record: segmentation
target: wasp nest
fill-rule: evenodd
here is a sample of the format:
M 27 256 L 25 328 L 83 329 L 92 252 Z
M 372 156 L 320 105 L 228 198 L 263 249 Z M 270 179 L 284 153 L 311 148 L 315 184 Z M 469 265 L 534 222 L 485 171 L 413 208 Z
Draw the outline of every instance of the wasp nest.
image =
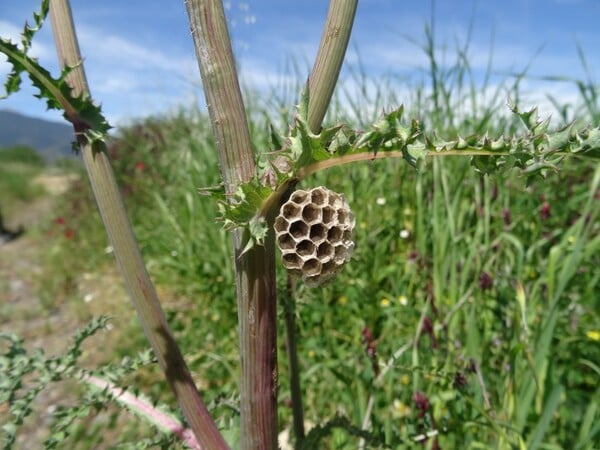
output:
M 282 205 L 279 216 L 275 220 L 274 226 L 277 243 L 282 253 L 283 264 L 289 271 L 302 277 L 309 286 L 317 286 L 331 279 L 350 258 L 354 247 L 352 236 L 355 223 L 354 215 L 343 195 L 334 192 L 324 187 L 317 187 L 310 190 L 297 190 L 292 193 L 288 201 Z

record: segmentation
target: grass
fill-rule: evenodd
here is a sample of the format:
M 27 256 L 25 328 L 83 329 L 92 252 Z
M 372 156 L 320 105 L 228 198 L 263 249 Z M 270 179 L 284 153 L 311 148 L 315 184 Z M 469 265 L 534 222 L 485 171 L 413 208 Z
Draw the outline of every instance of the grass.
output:
M 501 178 L 482 177 L 463 159 L 438 159 L 426 162 L 417 172 L 402 161 L 380 161 L 331 169 L 303 182 L 303 188 L 322 184 L 345 194 L 357 217 L 356 250 L 351 262 L 331 285 L 316 290 L 299 286 L 295 293 L 301 373 L 306 421 L 324 428 L 320 448 L 356 448 L 362 442 L 357 429 L 370 429 L 367 447 L 413 448 L 418 436 L 433 432 L 426 442 L 444 448 L 593 448 L 599 434 L 600 399 L 599 290 L 600 237 L 598 231 L 600 169 L 597 164 L 578 160 L 565 161 L 560 171 L 526 186 L 517 172 Z M 121 131 L 110 151 L 125 200 L 151 274 L 165 292 L 167 313 L 192 370 L 223 426 L 234 427 L 238 368 L 235 295 L 230 239 L 215 220 L 216 210 L 213 200 L 199 194 L 198 188 L 219 185 L 217 162 L 208 117 L 193 109 L 167 117 L 148 119 Z M 433 62 L 427 74 L 435 83 L 434 91 L 426 78 L 406 105 L 439 135 L 488 131 L 493 135 L 524 130 L 503 111 L 504 95 L 519 88 L 509 78 L 487 103 L 480 100 L 488 91 L 471 78 L 466 47 L 458 50 L 455 64 L 445 68 L 435 64 L 436 42 L 429 30 L 423 48 Z M 64 197 L 55 218 L 63 218 L 74 232 L 66 241 L 62 223 L 52 222 L 43 285 L 48 302 L 68 300 L 82 272 L 102 271 L 112 260 L 86 183 Z M 329 121 L 343 120 L 346 113 L 358 127 L 373 119 L 387 92 L 363 90 L 360 98 L 341 87 Z M 268 121 L 290 116 L 253 98 L 250 108 L 255 148 L 268 149 Z M 283 345 L 280 349 L 280 424 L 291 425 L 289 378 Z M 133 354 L 146 347 L 138 326 L 120 328 L 115 355 Z M 171 401 L 165 384 L 159 383 L 155 370 L 136 374 L 135 384 L 155 398 Z M 583 100 L 587 120 L 598 118 L 593 101 L 597 86 L 588 81 Z M 134 315 L 126 305 L 111 305 L 110 315 Z M 340 414 L 354 427 L 345 422 L 328 422 Z M 352 75 L 364 86 L 368 81 L 359 73 Z M 77 439 L 94 439 L 81 430 Z M 279 279 L 283 290 L 286 277 L 282 270 Z M 285 342 L 282 326 L 279 342 Z
M 31 182 L 36 176 L 42 172 L 42 168 L 19 162 L 3 162 L 0 166 L 0 197 L 2 200 L 0 206 L 2 213 L 5 217 L 11 217 L 15 211 L 36 199 L 44 194 L 44 188 Z

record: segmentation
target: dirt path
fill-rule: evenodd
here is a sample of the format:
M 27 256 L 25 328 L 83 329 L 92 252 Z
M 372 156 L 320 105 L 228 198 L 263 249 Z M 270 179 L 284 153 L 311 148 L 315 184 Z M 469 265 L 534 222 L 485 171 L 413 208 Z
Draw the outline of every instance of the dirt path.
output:
M 39 238 L 29 232 L 39 226 L 51 215 L 56 196 L 64 192 L 69 186 L 72 176 L 53 174 L 44 174 L 32 182 L 44 185 L 48 195 L 36 200 L 23 208 L 11 217 L 5 218 L 6 228 L 15 229 L 22 225 L 26 231 L 21 237 L 0 245 L 0 325 L 3 332 L 11 332 L 16 333 L 29 340 L 33 339 L 31 345 L 37 347 L 48 345 L 50 340 L 61 338 L 53 335 L 49 336 L 44 331 L 47 327 L 58 330 L 66 328 L 60 314 L 39 314 L 41 308 L 40 301 L 34 289 L 34 281 L 41 271 L 40 251 Z
M 56 198 L 69 187 L 74 177 L 49 173 L 36 178 L 35 182 L 43 185 L 48 194 L 28 205 L 12 217 L 5 218 L 6 228 L 15 229 L 22 224 L 26 231 L 22 236 L 12 241 L 0 244 L 0 332 L 16 334 L 25 340 L 27 350 L 42 349 L 46 355 L 55 355 L 63 352 L 70 343 L 74 332 L 93 315 L 108 313 L 93 306 L 93 299 L 108 297 L 121 303 L 128 301 L 115 270 L 100 274 L 78 274 L 77 294 L 88 307 L 85 313 L 75 310 L 72 304 L 44 305 L 37 292 L 35 280 L 40 276 L 43 269 L 42 262 L 44 248 L 43 237 L 35 229 L 53 217 L 52 209 Z M 35 400 L 33 414 L 29 416 L 20 431 L 16 448 L 26 450 L 42 448 L 42 443 L 47 434 L 51 411 L 56 404 L 63 403 L 73 386 L 59 382 L 42 391 Z M 0 403 L 0 426 L 4 423 L 8 406 Z M 107 345 L 104 352 L 84 356 L 87 360 L 100 358 L 106 354 Z M 0 350 L 4 349 L 4 343 L 0 343 Z M 0 431 L 0 442 L 4 439 Z

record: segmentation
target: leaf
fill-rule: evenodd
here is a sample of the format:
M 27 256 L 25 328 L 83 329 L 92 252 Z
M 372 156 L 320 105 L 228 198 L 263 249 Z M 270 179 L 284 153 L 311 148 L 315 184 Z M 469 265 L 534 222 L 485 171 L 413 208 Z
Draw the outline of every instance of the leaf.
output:
M 34 11 L 33 15 L 34 19 L 34 26 L 29 26 L 28 22 L 25 25 L 22 34 L 22 38 L 21 42 L 24 50 L 27 50 L 31 45 L 32 39 L 36 32 L 40 30 L 46 18 L 49 11 L 49 0 L 43 0 L 40 6 L 40 11 L 38 12 Z
M 219 220 L 223 221 L 225 230 L 232 230 L 244 228 L 245 232 L 243 236 L 244 246 L 240 256 L 247 252 L 256 245 L 263 245 L 268 231 L 268 227 L 264 216 L 260 214 L 261 206 L 269 196 L 273 193 L 273 189 L 269 186 L 264 186 L 255 178 L 249 182 L 241 184 L 236 192 L 228 201 L 222 200 L 218 201 Z
M 39 64 L 37 60 L 27 55 L 25 50 L 20 49 L 9 40 L 0 37 L 0 52 L 4 54 L 12 68 L 5 83 L 6 97 L 19 90 L 22 72 L 27 73 L 34 87 L 38 89 L 35 97 L 46 100 L 47 109 L 56 109 L 63 110 L 63 117 L 72 123 L 76 131 L 92 145 L 105 139 L 110 126 L 103 115 L 99 106 L 95 105 L 88 95 L 74 96 L 66 78 L 73 68 L 69 67 L 65 68 L 58 79 L 53 78 L 51 74 Z
M 244 252 L 262 243 L 266 234 L 264 218 L 269 211 L 278 206 L 286 191 L 295 185 L 302 178 L 322 168 L 335 166 L 337 157 L 343 162 L 364 160 L 388 152 L 395 157 L 400 156 L 415 168 L 425 157 L 447 154 L 470 157 L 473 168 L 483 174 L 497 174 L 517 168 L 521 171 L 529 184 L 535 177 L 545 176 L 549 171 L 555 171 L 566 155 L 578 153 L 600 158 L 600 129 L 574 125 L 554 131 L 549 131 L 549 120 L 539 120 L 537 108 L 522 113 L 515 105 L 510 105 L 511 110 L 522 120 L 528 132 L 521 136 L 496 136 L 474 134 L 466 137 L 459 136 L 449 141 L 440 140 L 435 133 L 427 132 L 418 120 L 407 121 L 403 119 L 404 110 L 403 105 L 383 115 L 363 132 L 341 125 L 323 128 L 318 134 L 312 133 L 307 124 L 308 92 L 304 91 L 298 112 L 287 137 L 280 138 L 271 126 L 270 143 L 278 150 L 262 155 L 264 159 L 257 163 L 258 171 L 257 176 L 249 182 L 241 185 L 236 195 L 226 201 L 221 198 L 219 202 L 220 215 L 226 229 L 244 228 L 248 231 Z M 361 154 L 365 156 L 360 158 L 353 157 Z

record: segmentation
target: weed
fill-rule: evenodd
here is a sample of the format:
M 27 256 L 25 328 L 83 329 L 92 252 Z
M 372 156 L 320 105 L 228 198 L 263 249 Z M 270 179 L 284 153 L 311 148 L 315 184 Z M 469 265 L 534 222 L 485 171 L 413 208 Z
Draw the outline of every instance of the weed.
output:
M 385 152 L 385 125 L 399 126 L 393 133 L 409 135 L 411 145 L 436 146 L 414 121 L 409 127 L 399 120 L 403 110 L 395 110 L 358 137 L 353 143 L 379 139 L 382 149 L 366 146 L 371 161 L 350 167 L 340 166 L 292 178 L 309 164 L 324 162 L 322 135 L 313 134 L 301 114 L 288 138 L 298 167 L 285 181 L 300 181 L 300 188 L 324 184 L 343 194 L 354 210 L 356 246 L 351 262 L 337 275 L 336 282 L 316 289 L 280 282 L 289 299 L 280 313 L 297 336 L 295 341 L 285 340 L 281 329 L 278 340 L 298 349 L 297 363 L 304 396 L 303 413 L 306 422 L 317 424 L 298 448 L 407 448 L 423 444 L 436 448 L 591 448 L 598 435 L 598 303 L 598 194 L 600 170 L 577 159 L 562 162 L 561 173 L 525 180 L 519 170 L 506 170 L 500 177 L 481 173 L 496 168 L 490 159 L 476 159 L 477 173 L 464 158 L 434 158 L 431 162 L 403 152 L 419 171 L 400 160 L 375 160 L 375 151 Z M 153 277 L 173 291 L 176 298 L 166 306 L 168 319 L 212 410 L 221 414 L 219 424 L 233 440 L 239 435 L 237 318 L 233 250 L 216 217 L 217 207 L 197 190 L 220 185 L 209 118 L 195 111 L 183 111 L 175 116 L 149 119 L 124 130 L 108 148 L 143 253 Z M 418 86 L 412 105 L 425 127 L 436 129 L 441 140 L 471 131 L 497 136 L 511 134 L 522 124 L 497 113 L 506 92 L 498 89 L 488 104 L 487 88 L 469 79 L 468 44 L 459 48 L 455 65 L 446 72 L 438 66 L 434 28 L 427 27 L 423 48 L 431 63 L 427 73 L 432 84 Z M 102 255 L 106 244 L 98 236 L 99 218 L 90 212 L 91 192 L 85 185 L 65 197 L 59 227 L 72 222 L 75 235 L 55 234 L 52 240 L 68 238 L 57 249 L 53 275 L 67 281 L 80 260 L 72 257 L 74 239 L 92 255 Z M 373 92 L 361 72 L 356 74 L 363 97 L 336 98 L 330 120 L 372 123 L 389 87 Z M 252 146 L 265 150 L 279 139 L 264 119 L 280 115 L 287 124 L 288 112 L 258 103 L 249 110 Z M 280 423 L 291 423 L 300 383 L 294 386 L 289 366 L 280 362 L 278 382 Z M 535 150 L 546 134 L 545 126 L 522 114 L 526 138 L 516 143 Z M 243 195 L 239 203 L 222 202 L 225 220 L 243 216 Z M 257 194 L 261 209 L 273 192 L 263 197 L 252 181 L 241 184 L 243 194 Z M 594 90 L 582 89 L 585 112 L 594 118 Z M 101 257 L 87 260 L 97 270 L 104 261 Z M 311 149 L 292 147 L 299 141 L 309 142 Z M 481 147 L 492 148 L 499 140 L 485 140 Z M 458 139 L 447 144 L 449 149 L 465 144 Z M 295 424 L 296 435 L 301 435 L 304 421 Z M 518 93 L 518 79 L 506 89 Z M 258 208 L 251 209 L 247 222 L 251 224 Z M 282 268 L 277 268 L 280 281 L 287 278 Z M 118 351 L 127 352 L 128 342 L 123 342 Z M 477 136 L 464 145 L 478 145 Z M 334 141 L 331 127 L 323 131 Z M 155 396 L 166 395 L 159 385 Z

